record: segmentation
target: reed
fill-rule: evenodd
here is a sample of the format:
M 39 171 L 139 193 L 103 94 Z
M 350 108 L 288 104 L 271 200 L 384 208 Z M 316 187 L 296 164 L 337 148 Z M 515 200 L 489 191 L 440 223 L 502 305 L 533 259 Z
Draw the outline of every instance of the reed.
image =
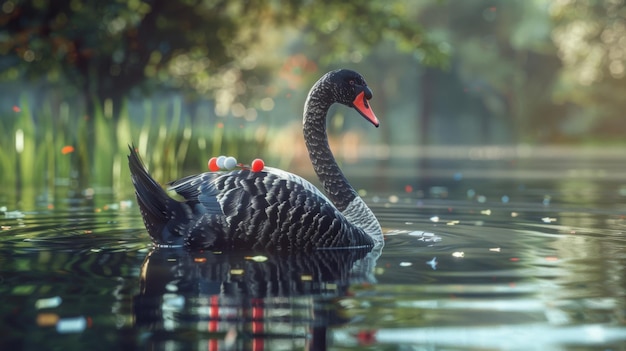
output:
M 36 104 L 24 93 L 18 108 L 1 109 L 4 115 L 0 116 L 0 133 L 11 137 L 0 139 L 0 171 L 3 175 L 0 184 L 4 190 L 28 188 L 54 193 L 60 187 L 74 187 L 77 192 L 89 187 L 97 193 L 112 192 L 122 199 L 132 195 L 132 186 L 127 165 L 128 144 L 135 143 L 154 177 L 160 181 L 176 179 L 188 169 L 192 172 L 206 171 L 206 163 L 211 156 L 222 154 L 233 155 L 241 160 L 251 160 L 256 157 L 265 157 L 266 141 L 258 135 L 259 124 L 242 124 L 240 120 L 213 117 L 208 120 L 195 120 L 186 111 L 181 98 L 162 99 L 158 101 L 147 99 L 139 103 L 132 101 L 133 113 L 139 115 L 131 115 L 131 100 L 124 101 L 117 116 L 113 115 L 112 101 L 108 100 L 98 104 L 92 116 L 88 116 L 81 104 L 65 101 L 59 102 L 50 98 Z M 93 123 L 93 136 L 89 132 L 89 123 Z

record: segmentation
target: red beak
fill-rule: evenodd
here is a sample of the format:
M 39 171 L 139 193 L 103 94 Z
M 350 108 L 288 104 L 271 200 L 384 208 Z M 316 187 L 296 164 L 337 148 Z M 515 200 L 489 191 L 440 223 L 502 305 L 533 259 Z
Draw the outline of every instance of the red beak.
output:
M 379 127 L 379 122 L 373 111 L 370 107 L 369 103 L 365 96 L 365 92 L 363 91 L 357 95 L 353 102 L 353 105 L 356 110 L 376 127 Z

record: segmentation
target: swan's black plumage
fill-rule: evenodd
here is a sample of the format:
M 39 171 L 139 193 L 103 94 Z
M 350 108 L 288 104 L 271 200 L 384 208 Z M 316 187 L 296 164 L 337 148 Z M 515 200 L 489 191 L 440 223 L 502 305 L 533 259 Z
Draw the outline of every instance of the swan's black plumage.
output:
M 325 127 L 328 108 L 336 101 L 352 107 L 378 127 L 378 121 L 369 108 L 368 101 L 372 95 L 364 80 L 358 73 L 347 70 L 338 70 L 327 73 L 312 88 L 305 104 L 304 121 L 304 131 L 305 139 L 314 168 L 327 193 L 328 198 L 307 181 L 290 173 L 267 167 L 260 173 L 245 169 L 228 172 L 209 172 L 184 178 L 170 183 L 170 188 L 184 198 L 184 202 L 172 199 L 146 171 L 134 147 L 130 148 L 129 164 L 139 206 L 147 229 L 156 244 L 162 246 L 184 246 L 222 250 L 233 249 L 305 250 L 356 247 L 372 247 L 377 244 L 382 245 L 382 231 L 374 216 L 347 181 L 336 163 L 328 145 Z

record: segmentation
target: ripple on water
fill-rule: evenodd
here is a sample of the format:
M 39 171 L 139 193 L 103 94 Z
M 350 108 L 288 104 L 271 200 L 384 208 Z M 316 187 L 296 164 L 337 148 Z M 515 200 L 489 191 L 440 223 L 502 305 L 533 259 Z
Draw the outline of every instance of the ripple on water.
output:
M 362 296 L 361 311 L 369 311 L 373 319 L 363 321 L 363 326 L 375 322 L 375 315 L 387 314 L 376 340 L 394 343 L 421 343 L 429 340 L 436 344 L 463 347 L 499 347 L 510 348 L 518 342 L 516 337 L 504 341 L 513 331 L 521 333 L 543 330 L 545 336 L 530 343 L 528 339 L 517 346 L 532 344 L 547 348 L 562 344 L 601 344 L 618 345 L 626 339 L 626 303 L 623 298 L 626 294 L 624 216 L 613 209 L 588 209 L 569 206 L 531 206 L 508 201 L 502 206 L 460 201 L 420 200 L 418 207 L 400 204 L 394 207 L 380 206 L 382 210 L 375 212 L 387 230 L 394 230 L 393 235 L 387 237 L 385 250 L 377 265 L 377 285 L 358 290 L 357 296 Z M 433 233 L 441 240 L 427 245 L 408 234 L 416 230 Z M 430 263 L 434 257 L 438 262 L 435 270 Z M 415 329 L 401 330 L 409 324 Z
M 543 205 L 543 191 L 532 192 L 533 203 L 522 201 L 511 191 L 505 203 L 501 194 L 484 192 L 485 201 L 465 197 L 465 190 L 461 199 L 413 199 L 408 196 L 382 197 L 372 207 L 387 234 L 385 248 L 376 262 L 373 279 L 316 285 L 313 266 L 301 263 L 285 265 L 273 260 L 226 259 L 204 253 L 198 257 L 183 252 L 163 260 L 153 273 L 179 274 L 173 281 L 159 281 L 164 290 L 153 299 L 143 299 L 150 313 L 144 315 L 159 321 L 169 334 L 157 330 L 152 319 L 144 324 L 136 324 L 137 311 L 133 310 L 142 287 L 142 265 L 151 245 L 139 214 L 130 209 L 27 212 L 0 219 L 0 293 L 6 303 L 0 310 L 6 320 L 20 318 L 40 322 L 40 335 L 60 334 L 44 323 L 65 318 L 70 326 L 84 326 L 84 330 L 62 329 L 69 333 L 90 333 L 91 324 L 116 336 L 120 330 L 130 333 L 143 333 L 142 340 L 181 342 L 177 335 L 196 335 L 204 341 L 224 340 L 227 329 L 206 335 L 215 307 L 210 291 L 218 291 L 229 317 L 220 319 L 218 325 L 238 330 L 252 322 L 246 316 L 264 306 L 263 321 L 267 322 L 263 341 L 274 346 L 286 335 L 304 345 L 314 333 L 308 327 L 323 327 L 334 346 L 346 348 L 371 345 L 455 347 L 461 349 L 553 349 L 564 345 L 617 347 L 626 340 L 626 271 L 626 220 L 621 212 L 607 207 L 590 210 L 559 202 L 559 194 L 552 191 L 549 206 Z M 252 300 L 245 298 L 246 266 L 280 268 L 266 269 L 263 283 L 254 282 L 256 290 L 265 285 L 284 288 L 296 286 L 303 291 L 321 292 L 296 298 L 288 296 Z M 22 316 L 8 306 L 29 306 L 37 315 Z M 39 300 L 61 298 L 58 307 L 36 307 Z M 284 267 L 309 270 L 294 275 L 293 283 Z M 221 274 L 230 278 L 226 283 L 213 279 Z M 0 327 L 20 331 L 1 321 Z M 194 290 L 194 294 L 185 293 L 182 289 Z

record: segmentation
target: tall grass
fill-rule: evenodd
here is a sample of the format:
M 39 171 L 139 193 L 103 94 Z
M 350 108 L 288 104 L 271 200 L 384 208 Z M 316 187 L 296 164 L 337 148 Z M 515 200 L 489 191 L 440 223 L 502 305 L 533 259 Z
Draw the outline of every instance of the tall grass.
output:
M 0 133 L 6 137 L 0 138 L 0 174 L 0 183 L 8 203 L 13 197 L 5 195 L 15 189 L 19 192 L 25 189 L 37 189 L 34 193 L 47 195 L 52 198 L 67 195 L 62 189 L 72 188 L 76 194 L 90 188 L 97 193 L 112 192 L 121 198 L 129 198 L 133 191 L 127 164 L 128 144 L 135 143 L 151 173 L 160 183 L 179 177 L 185 168 L 198 172 L 205 171 L 208 158 L 212 155 L 226 154 L 233 155 L 241 160 L 249 160 L 263 155 L 266 145 L 264 138 L 257 135 L 258 124 L 246 124 L 241 127 L 241 121 L 225 118 L 194 119 L 187 113 L 181 98 L 154 100 L 147 99 L 140 103 L 132 102 L 134 116 L 130 112 L 131 101 L 126 101 L 118 108 L 114 109 L 110 100 L 99 103 L 92 116 L 88 116 L 82 105 L 66 101 L 58 102 L 49 99 L 35 103 L 29 95 L 24 94 L 17 107 L 5 107 L 0 109 Z M 22 207 L 32 207 L 36 199 L 23 199 Z M 89 132 L 89 123 L 93 123 L 93 136 Z M 113 110 L 119 111 L 117 116 L 113 116 Z

